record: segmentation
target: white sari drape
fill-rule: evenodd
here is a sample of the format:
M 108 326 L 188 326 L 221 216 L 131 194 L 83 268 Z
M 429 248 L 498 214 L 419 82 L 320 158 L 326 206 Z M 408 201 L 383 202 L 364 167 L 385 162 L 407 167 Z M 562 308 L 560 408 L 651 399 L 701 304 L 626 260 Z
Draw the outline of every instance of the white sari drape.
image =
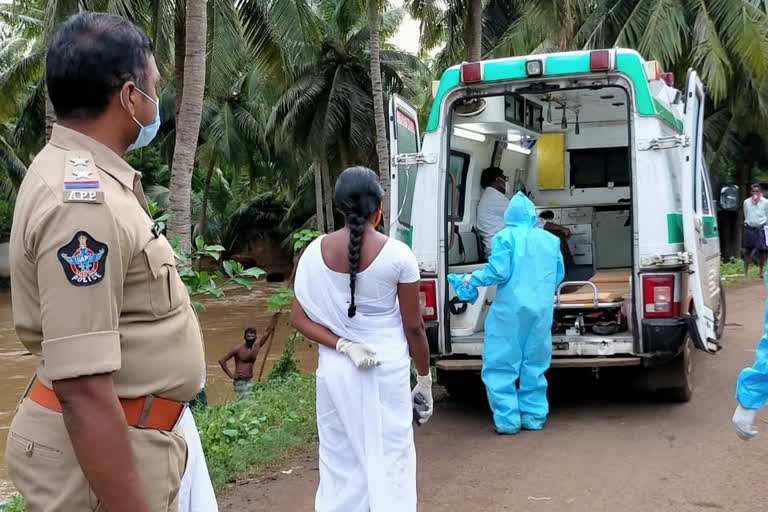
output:
M 331 279 L 330 271 L 323 263 L 319 243 L 313 243 L 305 252 L 297 270 L 295 282 L 296 298 L 311 320 L 326 327 L 338 336 L 373 346 L 383 364 L 371 369 L 357 369 L 348 357 L 320 345 L 317 375 L 317 419 L 320 442 L 320 481 L 315 504 L 315 512 L 416 512 L 416 464 L 412 425 L 412 409 L 410 393 L 410 359 L 402 324 L 359 313 L 352 319 L 346 314 L 348 295 L 339 293 Z
M 187 464 L 182 478 L 178 502 L 178 512 L 218 512 L 217 501 L 209 475 L 205 458 L 198 431 L 191 411 L 188 407 L 184 412 L 181 423 L 188 450 L 187 457 Z M 201 387 L 204 389 L 206 378 L 204 365 Z

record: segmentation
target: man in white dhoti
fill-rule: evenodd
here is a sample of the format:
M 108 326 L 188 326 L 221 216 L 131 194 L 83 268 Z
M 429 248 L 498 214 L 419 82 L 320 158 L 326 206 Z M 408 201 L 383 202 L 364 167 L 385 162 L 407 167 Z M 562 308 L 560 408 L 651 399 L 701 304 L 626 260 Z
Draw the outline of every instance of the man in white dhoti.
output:
M 219 512 L 212 484 L 209 475 L 205 458 L 198 431 L 191 411 L 188 407 L 182 415 L 181 425 L 187 445 L 187 462 L 180 486 L 178 505 L 178 512 Z M 204 366 L 201 386 L 201 390 L 205 388 L 206 372 Z
M 433 411 L 428 346 L 419 304 L 419 268 L 415 257 L 408 247 L 375 231 L 374 226 L 380 221 L 383 192 L 373 171 L 358 167 L 344 171 L 337 182 L 334 201 L 347 220 L 345 228 L 315 241 L 306 250 L 298 265 L 295 281 L 295 299 L 292 311 L 292 324 L 307 338 L 320 344 L 317 375 L 317 419 L 319 436 L 320 482 L 315 501 L 315 512 L 416 512 L 416 462 L 412 427 L 414 398 L 419 394 L 427 406 L 419 414 L 419 423 L 427 422 Z M 412 356 L 418 373 L 418 386 L 410 391 L 410 362 Z

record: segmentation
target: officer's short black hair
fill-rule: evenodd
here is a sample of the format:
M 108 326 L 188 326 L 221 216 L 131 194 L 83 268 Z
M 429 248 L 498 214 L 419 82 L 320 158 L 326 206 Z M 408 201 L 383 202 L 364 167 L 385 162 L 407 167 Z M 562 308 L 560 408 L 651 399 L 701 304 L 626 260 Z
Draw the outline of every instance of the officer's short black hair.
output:
M 495 180 L 504 175 L 504 171 L 498 167 L 488 167 L 482 171 L 481 178 L 481 185 L 483 189 L 487 188 L 493 184 Z
M 246 329 L 245 329 L 243 338 L 244 337 L 245 338 L 250 334 L 251 334 L 255 336 L 257 335 L 257 331 L 255 328 L 251 327 L 250 327 Z
M 102 13 L 82 12 L 68 18 L 55 33 L 48 50 L 46 61 L 45 78 L 49 95 L 57 116 L 66 119 L 94 119 L 105 111 L 113 95 L 128 81 L 134 81 L 139 88 L 144 88 L 148 63 L 152 53 L 152 42 L 143 30 L 120 16 Z

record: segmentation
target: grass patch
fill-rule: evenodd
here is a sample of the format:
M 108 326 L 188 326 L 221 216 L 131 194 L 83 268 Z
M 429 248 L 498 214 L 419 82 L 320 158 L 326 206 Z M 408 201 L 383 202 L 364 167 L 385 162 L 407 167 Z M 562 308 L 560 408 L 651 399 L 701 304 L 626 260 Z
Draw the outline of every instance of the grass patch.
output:
M 240 477 L 261 472 L 277 461 L 304 450 L 317 442 L 315 403 L 315 375 L 290 375 L 285 377 L 275 377 L 262 383 L 257 383 L 252 396 L 240 401 L 218 405 L 194 412 L 210 475 L 216 490 L 220 490 Z M 0 512 L 24 512 L 24 502 L 21 496 L 15 495 Z
M 313 375 L 307 376 L 291 375 L 286 377 L 273 378 L 255 386 L 253 395 L 243 400 L 219 405 L 195 412 L 195 417 L 213 485 L 218 489 L 244 475 L 259 472 L 283 457 L 315 443 L 317 439 L 315 408 L 315 380 Z
M 294 334 L 289 338 L 278 362 L 266 381 L 255 384 L 252 395 L 242 400 L 213 406 L 203 409 L 193 409 L 210 476 L 214 486 L 218 492 L 240 477 L 261 472 L 280 460 L 305 450 L 317 442 L 315 399 L 315 375 L 299 375 L 294 353 L 295 345 L 302 340 L 301 336 Z M 14 495 L 8 503 L 0 506 L 0 512 L 24 512 L 24 501 L 20 495 Z
M 750 266 L 749 274 L 746 278 L 744 275 L 744 263 L 742 259 L 736 259 L 734 258 L 721 263 L 721 275 L 725 280 L 725 287 L 727 288 L 736 285 L 743 284 L 748 282 L 759 281 L 760 278 L 758 266 L 754 264 Z
M 19 495 L 17 494 L 12 497 L 10 501 L 5 504 L 4 508 L 0 509 L 4 512 L 24 512 L 24 499 Z

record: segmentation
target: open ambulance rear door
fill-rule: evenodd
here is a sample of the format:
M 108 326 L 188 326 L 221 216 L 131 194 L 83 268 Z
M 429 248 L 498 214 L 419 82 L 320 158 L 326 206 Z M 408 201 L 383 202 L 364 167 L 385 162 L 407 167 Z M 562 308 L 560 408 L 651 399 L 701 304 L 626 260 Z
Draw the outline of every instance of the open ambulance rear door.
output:
M 693 305 L 689 312 L 689 326 L 693 340 L 697 348 L 710 352 L 715 352 L 720 348 L 717 342 L 714 305 L 719 298 L 719 240 L 716 227 L 711 226 L 711 218 L 714 214 L 703 158 L 703 130 L 705 95 L 703 85 L 694 70 L 688 70 L 683 136 L 687 141 L 682 150 L 682 191 L 681 196 L 684 239 L 684 247 L 689 259 L 688 295 Z

